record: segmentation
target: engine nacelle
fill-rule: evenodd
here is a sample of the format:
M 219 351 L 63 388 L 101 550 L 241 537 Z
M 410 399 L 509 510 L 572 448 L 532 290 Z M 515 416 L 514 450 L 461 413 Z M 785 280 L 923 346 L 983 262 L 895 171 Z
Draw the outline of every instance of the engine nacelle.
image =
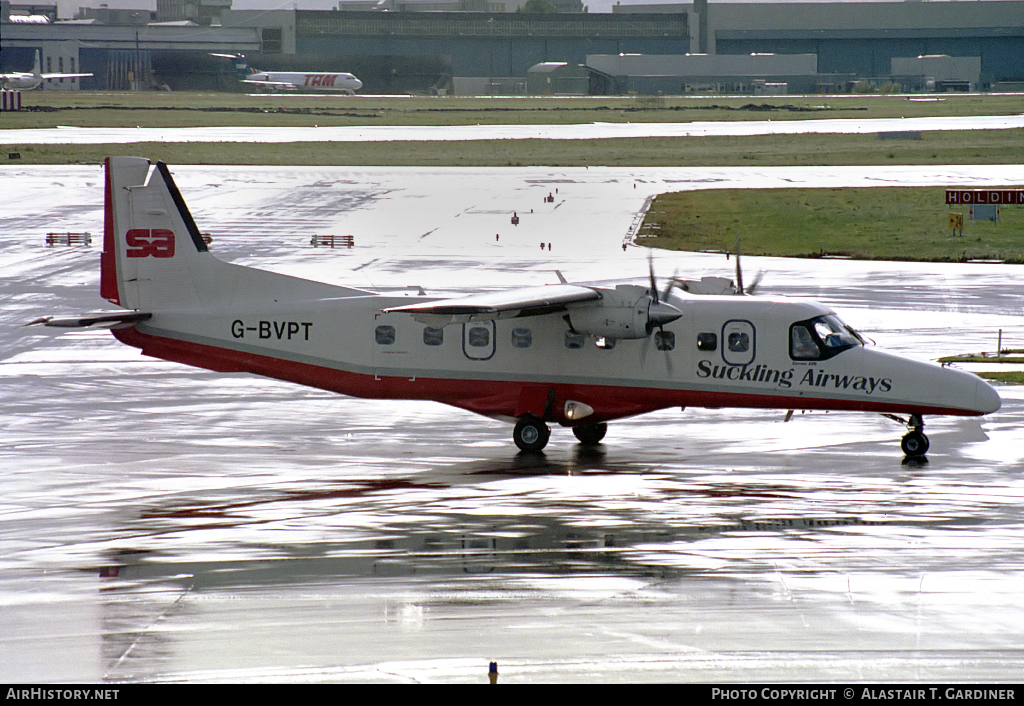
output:
M 577 332 L 612 339 L 636 339 L 648 337 L 654 328 L 669 323 L 683 314 L 673 306 L 663 303 L 654 303 L 648 288 L 635 285 L 617 285 L 614 290 L 602 290 L 602 299 L 599 304 L 570 309 L 568 316 L 573 329 Z

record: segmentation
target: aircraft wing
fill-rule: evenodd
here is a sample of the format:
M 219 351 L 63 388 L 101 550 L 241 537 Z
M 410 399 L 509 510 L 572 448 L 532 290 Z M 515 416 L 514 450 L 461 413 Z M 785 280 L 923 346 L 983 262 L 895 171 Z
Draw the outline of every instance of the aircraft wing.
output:
M 297 85 L 289 82 L 277 81 L 254 80 L 244 79 L 240 81 L 244 83 L 262 86 L 270 88 L 287 89 L 298 89 Z
M 598 301 L 603 297 L 598 290 L 583 286 L 562 284 L 517 289 L 438 300 L 405 306 L 383 309 L 384 313 L 410 313 L 421 323 L 438 324 L 534 316 L 565 310 L 569 305 Z
M 149 313 L 137 312 L 115 312 L 113 313 L 100 313 L 72 319 L 55 319 L 51 317 L 42 317 L 24 325 L 28 326 L 39 324 L 50 327 L 69 328 L 116 328 L 128 326 L 147 320 L 153 316 Z
M 69 78 L 91 77 L 95 75 L 92 73 L 43 73 L 41 75 L 43 79 Z

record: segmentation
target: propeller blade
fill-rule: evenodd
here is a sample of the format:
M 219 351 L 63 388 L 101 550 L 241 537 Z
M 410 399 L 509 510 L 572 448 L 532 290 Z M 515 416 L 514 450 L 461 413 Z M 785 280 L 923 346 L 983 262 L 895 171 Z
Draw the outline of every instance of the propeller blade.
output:
M 653 252 L 649 250 L 649 276 L 651 296 L 652 301 L 655 305 L 659 303 L 658 293 L 653 264 Z
M 753 295 L 756 289 L 759 285 L 762 279 L 764 274 L 764 270 L 760 270 L 755 276 L 753 281 L 746 289 L 747 294 Z
M 674 270 L 672 277 L 668 281 L 665 289 L 661 299 L 666 301 L 670 298 L 671 292 L 673 288 L 677 282 L 678 268 Z
M 745 292 L 743 283 L 742 274 L 740 250 L 740 236 L 736 235 L 734 251 L 735 257 L 736 283 L 738 295 L 744 295 Z

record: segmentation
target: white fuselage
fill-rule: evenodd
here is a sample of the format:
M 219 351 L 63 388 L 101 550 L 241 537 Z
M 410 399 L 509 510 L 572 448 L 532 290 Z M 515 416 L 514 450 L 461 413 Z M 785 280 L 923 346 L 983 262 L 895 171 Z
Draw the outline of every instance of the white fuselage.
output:
M 674 295 L 669 301 L 684 313 L 655 338 L 616 340 L 613 345 L 592 336 L 571 333 L 562 314 L 426 326 L 406 313 L 382 313 L 382 309 L 409 304 L 409 297 L 345 296 L 296 306 L 265 300 L 253 291 L 225 310 L 155 313 L 152 319 L 136 327 L 139 333 L 196 344 L 203 350 L 223 350 L 228 358 L 243 361 L 242 369 L 361 397 L 433 399 L 501 419 L 541 413 L 551 389 L 555 390 L 555 410 L 571 398 L 595 409 L 592 421 L 603 421 L 673 406 L 851 410 L 927 414 L 983 414 L 999 408 L 998 395 L 977 376 L 855 345 L 826 360 L 794 360 L 791 354 L 790 325 L 832 313 L 816 303 L 746 297 Z M 716 338 L 714 349 L 698 344 Z M 671 337 L 671 351 L 665 349 L 665 333 Z M 744 343 L 730 346 L 731 337 Z
M 247 372 L 359 397 L 433 400 L 495 418 L 518 421 L 514 438 L 523 450 L 544 447 L 547 421 L 572 426 L 586 438 L 603 422 L 670 407 L 850 410 L 911 415 L 913 432 L 904 438 L 907 453 L 923 454 L 922 414 L 984 415 L 1000 408 L 999 394 L 975 375 L 874 350 L 825 305 L 797 300 L 670 291 L 659 295 L 652 285 L 588 283 L 512 289 L 506 292 L 450 298 L 384 296 L 222 262 L 209 252 L 165 164 L 151 172 L 147 160 L 123 157 L 108 159 L 101 296 L 131 312 L 93 320 L 114 324 L 114 336 L 148 355 L 223 372 Z M 90 325 L 91 319 L 47 325 Z
M 0 84 L 4 89 L 13 90 L 31 90 L 39 86 L 44 80 L 42 76 L 23 72 L 18 72 L 0 75 Z
M 256 72 L 246 78 L 245 83 L 256 85 L 262 85 L 273 90 L 297 90 L 339 92 L 352 94 L 362 87 L 362 82 L 351 73 L 295 72 Z
M 41 65 L 40 52 L 36 51 L 32 72 L 14 72 L 0 75 L 0 88 L 7 90 L 32 90 L 40 86 L 44 80 L 53 79 L 68 79 L 73 80 L 79 78 L 92 77 L 93 73 L 41 73 Z

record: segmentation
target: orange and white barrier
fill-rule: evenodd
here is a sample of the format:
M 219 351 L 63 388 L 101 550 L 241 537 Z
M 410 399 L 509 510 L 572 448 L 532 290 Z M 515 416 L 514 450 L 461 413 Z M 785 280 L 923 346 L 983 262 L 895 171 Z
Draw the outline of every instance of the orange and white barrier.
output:
M 20 111 L 22 106 L 21 97 L 21 91 L 13 90 L 0 90 L 0 112 L 5 111 Z
M 354 236 L 350 235 L 315 235 L 310 239 L 310 244 L 315 247 L 325 246 L 333 248 L 336 247 L 345 247 L 352 248 L 354 245 Z

